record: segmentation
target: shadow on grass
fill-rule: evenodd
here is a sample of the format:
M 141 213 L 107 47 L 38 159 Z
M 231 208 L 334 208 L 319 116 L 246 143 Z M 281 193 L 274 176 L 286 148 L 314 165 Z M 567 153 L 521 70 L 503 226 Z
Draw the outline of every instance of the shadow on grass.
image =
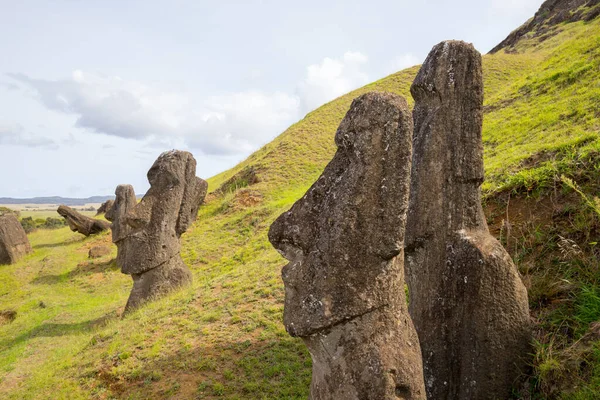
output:
M 35 338 L 42 337 L 58 337 L 67 335 L 80 334 L 85 333 L 105 325 L 110 321 L 118 317 L 117 313 L 113 311 L 98 318 L 76 323 L 44 323 L 34 328 L 27 332 L 22 334 L 11 340 L 0 342 L 0 348 L 9 348 Z
M 309 354 L 301 340 L 287 337 L 265 340 L 252 339 L 238 342 L 209 344 L 187 350 L 178 349 L 169 354 L 168 348 L 157 357 L 138 361 L 138 365 L 130 369 L 114 368 L 122 363 L 113 357 L 105 359 L 83 374 L 82 379 L 89 379 L 90 389 L 104 391 L 117 398 L 168 398 L 189 399 L 193 398 L 254 399 L 307 399 L 309 390 L 311 377 L 311 360 Z
M 81 236 L 74 240 L 73 239 L 69 239 L 62 242 L 52 243 L 43 243 L 37 244 L 32 246 L 33 250 L 47 248 L 51 248 L 60 247 L 76 243 L 83 242 L 86 238 L 85 236 L 81 235 Z
M 68 281 L 79 276 L 89 275 L 95 273 L 119 270 L 115 259 L 108 260 L 110 261 L 100 262 L 88 261 L 79 265 L 74 269 L 68 272 L 62 274 L 52 275 L 43 275 L 35 278 L 30 282 L 37 285 L 41 284 L 48 285 L 56 284 Z

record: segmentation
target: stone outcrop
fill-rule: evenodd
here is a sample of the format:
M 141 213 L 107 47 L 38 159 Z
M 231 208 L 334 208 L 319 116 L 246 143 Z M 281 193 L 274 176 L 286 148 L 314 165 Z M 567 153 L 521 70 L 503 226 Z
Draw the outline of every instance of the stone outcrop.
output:
M 206 195 L 208 184 L 196 176 L 196 161 L 191 153 L 173 150 L 160 155 L 147 174 L 151 187 L 138 204 L 132 185 L 119 185 L 116 190 L 116 198 L 113 206 L 106 214 L 106 218 L 112 222 L 112 240 L 118 246 L 117 263 L 123 273 L 133 275 L 134 285 L 125 309 L 127 313 L 148 301 L 184 285 L 191 283 L 192 275 L 180 256 L 180 237 L 196 218 L 199 207 Z
M 100 258 L 104 256 L 108 255 L 112 252 L 111 251 L 110 247 L 101 245 L 97 245 L 99 246 L 95 246 L 91 247 L 88 253 L 88 257 L 93 259 Z
M 516 267 L 502 245 L 490 235 L 481 203 L 480 186 L 484 180 L 482 130 L 483 88 L 481 57 L 472 45 L 450 40 L 435 46 L 421 68 L 410 90 L 415 100 L 413 154 L 410 202 L 407 220 L 405 259 L 410 301 L 409 311 L 419 335 L 422 351 L 427 394 L 429 399 L 504 399 L 510 397 L 511 386 L 525 368 L 531 336 L 527 294 Z
M 92 218 L 83 215 L 69 207 L 62 204 L 57 210 L 58 214 L 65 218 L 69 227 L 73 232 L 77 232 L 87 236 L 97 234 L 110 228 L 110 223 L 105 221 Z
M 15 263 L 25 255 L 31 252 L 32 249 L 25 231 L 15 215 L 13 214 L 7 214 L 0 216 L 0 265 L 7 264 L 11 264 Z
M 596 18 L 600 15 L 600 0 L 546 0 L 540 7 L 533 18 L 529 20 L 519 28 L 509 34 L 510 35 L 488 53 L 493 54 L 503 49 L 507 52 L 514 52 L 514 48 L 521 39 L 534 37 L 541 41 L 545 40 L 557 33 L 557 30 L 553 29 L 556 25 L 567 22 L 586 21 L 590 21 Z
M 101 204 L 101 206 L 97 209 L 96 216 L 103 214 L 104 214 L 109 211 L 112 207 L 114 203 L 114 200 L 108 200 Z
M 405 99 L 392 94 L 370 93 L 356 99 L 338 129 L 335 140 L 338 150 L 320 177 L 302 198 L 272 224 L 269 233 L 269 241 L 290 262 L 282 270 L 285 292 L 284 324 L 290 335 L 302 337 L 310 352 L 313 362 L 311 399 L 425 399 L 419 342 L 408 313 L 404 291 L 403 244 L 408 198 L 411 152 L 412 120 Z

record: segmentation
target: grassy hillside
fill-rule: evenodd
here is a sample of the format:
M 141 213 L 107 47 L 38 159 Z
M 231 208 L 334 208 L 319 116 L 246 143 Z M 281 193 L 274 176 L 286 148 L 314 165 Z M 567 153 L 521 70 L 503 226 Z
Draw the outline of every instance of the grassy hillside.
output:
M 0 324 L 0 399 L 157 398 L 296 399 L 307 398 L 311 360 L 301 341 L 289 337 L 282 326 L 283 286 L 279 274 L 284 261 L 266 240 L 268 225 L 308 189 L 334 154 L 333 134 L 354 97 L 371 90 L 396 92 L 410 99 L 409 88 L 416 73 L 416 67 L 392 75 L 346 95 L 314 111 L 236 167 L 209 180 L 211 192 L 191 230 L 183 236 L 183 256 L 194 272 L 194 286 L 150 305 L 124 319 L 118 319 L 131 287 L 131 278 L 120 273 L 110 256 L 96 261 L 87 260 L 87 249 L 98 242 L 109 243 L 108 234 L 86 239 L 67 230 L 37 231 L 29 236 L 36 252 L 13 266 L 0 266 L 0 310 L 11 308 L 18 312 L 15 322 Z M 484 55 L 486 109 L 484 122 L 486 210 L 492 230 L 504 242 L 520 269 L 530 292 L 531 309 L 536 321 L 536 351 L 526 383 L 514 391 L 521 398 L 600 399 L 600 271 L 600 218 L 592 206 L 600 188 L 600 18 L 592 21 L 555 26 L 555 35 L 540 43 L 535 37 L 526 37 L 516 46 L 517 54 Z M 561 174 L 574 180 L 580 193 L 561 180 Z

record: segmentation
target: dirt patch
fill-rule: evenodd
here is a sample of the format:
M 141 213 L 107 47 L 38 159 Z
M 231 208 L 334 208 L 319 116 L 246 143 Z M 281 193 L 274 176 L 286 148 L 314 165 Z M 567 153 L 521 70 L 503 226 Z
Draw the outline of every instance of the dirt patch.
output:
M 16 319 L 17 315 L 17 312 L 13 310 L 4 310 L 0 311 L 0 325 L 1 325 L 7 324 L 12 322 Z
M 257 191 L 248 189 L 244 189 L 237 192 L 235 198 L 236 205 L 246 208 L 255 206 L 262 203 L 263 197 L 261 193 Z
M 552 160 L 556 159 L 557 152 L 549 151 L 542 151 L 531 156 L 522 161 L 519 165 L 519 170 L 525 169 L 529 169 L 539 167 L 543 163 Z

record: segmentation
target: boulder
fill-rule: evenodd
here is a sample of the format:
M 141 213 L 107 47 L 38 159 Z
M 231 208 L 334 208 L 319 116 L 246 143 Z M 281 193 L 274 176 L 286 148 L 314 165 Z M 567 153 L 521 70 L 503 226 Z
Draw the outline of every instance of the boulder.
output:
M 512 384 L 526 368 L 531 332 L 527 293 L 516 267 L 503 247 L 489 232 L 481 202 L 480 186 L 484 179 L 482 132 L 483 102 L 483 86 L 481 56 L 472 45 L 457 41 L 446 41 L 435 46 L 422 66 L 411 88 L 414 99 L 414 151 L 411 178 L 411 189 L 406 231 L 405 261 L 410 300 L 409 310 L 418 333 L 422 350 L 427 395 L 429 399 L 505 399 L 510 397 Z
M 90 249 L 88 254 L 89 258 L 95 259 L 96 258 L 100 258 L 104 256 L 108 255 L 112 252 L 111 251 L 110 247 L 106 246 L 98 245 L 99 246 L 94 246 Z
M 409 190 L 412 130 L 412 119 L 405 99 L 392 94 L 368 93 L 355 99 L 335 135 L 337 152 L 322 174 L 306 194 L 272 224 L 268 236 L 271 243 L 290 262 L 281 270 L 285 287 L 284 324 L 289 334 L 303 339 L 311 354 L 313 363 L 310 399 L 425 399 L 419 341 L 408 313 L 404 289 L 403 244 Z
M 99 233 L 110 228 L 110 223 L 105 221 L 92 218 L 83 215 L 69 207 L 62 204 L 57 210 L 58 214 L 65 218 L 69 227 L 73 232 L 77 232 L 87 236 Z
M 11 264 L 15 263 L 25 255 L 33 251 L 32 249 L 25 231 L 15 215 L 13 214 L 5 214 L 0 217 L 0 265 L 7 264 Z
M 113 206 L 106 214 L 106 218 L 112 222 L 112 240 L 118 246 L 117 263 L 123 273 L 133 275 L 134 285 L 125 309 L 125 314 L 152 299 L 163 295 L 177 288 L 191 283 L 193 276 L 180 257 L 180 237 L 196 218 L 199 207 L 206 195 L 208 186 L 207 182 L 195 176 L 196 170 L 196 161 L 191 153 L 174 150 L 161 154 L 147 174 L 151 187 L 138 204 L 132 185 L 119 185 L 116 190 L 116 198 Z

